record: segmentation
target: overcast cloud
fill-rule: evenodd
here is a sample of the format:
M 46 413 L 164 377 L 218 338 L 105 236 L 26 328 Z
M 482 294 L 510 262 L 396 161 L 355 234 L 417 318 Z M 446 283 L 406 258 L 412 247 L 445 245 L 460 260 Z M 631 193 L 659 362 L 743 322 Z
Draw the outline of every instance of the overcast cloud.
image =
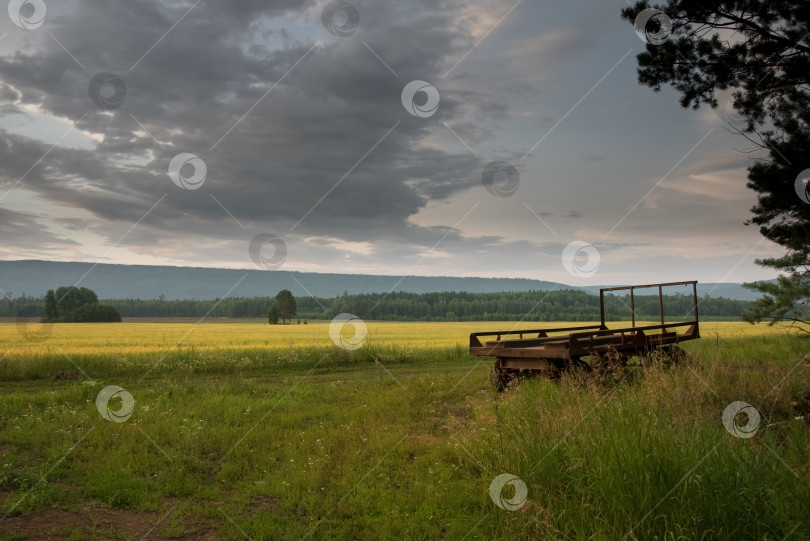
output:
M 523 277 L 560 281 L 574 285 L 668 280 L 739 281 L 773 277 L 752 260 L 781 252 L 744 223 L 755 200 L 744 179 L 753 155 L 740 153 L 746 142 L 728 132 L 713 111 L 683 111 L 670 90 L 656 94 L 636 83 L 635 56 L 645 46 L 619 14 L 624 2 L 409 1 L 385 2 L 352 0 L 335 14 L 336 36 L 322 25 L 328 1 L 263 1 L 123 2 L 39 0 L 23 6 L 23 29 L 6 16 L 0 22 L 0 258 L 257 268 L 248 248 L 257 234 L 270 233 L 287 245 L 283 264 L 268 244 L 262 252 L 269 267 L 305 271 Z M 417 117 L 402 105 L 402 90 L 413 80 L 429 83 L 438 91 L 438 107 Z M 187 165 L 179 172 L 197 189 L 182 189 L 168 175 L 174 156 L 190 152 L 205 164 L 205 180 L 194 183 L 202 168 Z M 598 267 L 580 251 L 572 274 L 563 266 L 565 247 L 576 240 L 594 246 L 599 256 Z M 489 191 L 481 180 L 485 165 L 499 159 L 512 165 L 512 185 L 502 169 Z M 36 5 L 47 8 L 41 25 L 32 21 Z M 413 104 L 430 108 L 422 91 Z

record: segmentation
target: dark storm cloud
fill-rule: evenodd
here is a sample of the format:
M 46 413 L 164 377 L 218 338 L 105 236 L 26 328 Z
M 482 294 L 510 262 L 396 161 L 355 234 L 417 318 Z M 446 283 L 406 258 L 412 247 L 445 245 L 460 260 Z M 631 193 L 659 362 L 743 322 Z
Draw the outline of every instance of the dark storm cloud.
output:
M 360 25 L 350 37 L 336 37 L 320 25 L 325 0 L 157 1 L 49 0 L 46 24 L 27 32 L 0 15 L 0 114 L 0 209 L 7 213 L 0 223 L 8 250 L 2 258 L 38 257 L 184 265 L 252 266 L 247 247 L 257 233 L 275 233 L 288 244 L 287 269 L 427 274 L 477 274 L 569 278 L 560 261 L 563 249 L 573 240 L 591 241 L 604 257 L 599 272 L 624 283 L 629 271 L 645 276 L 658 255 L 679 250 L 672 271 L 694 269 L 693 254 L 711 236 L 735 239 L 725 258 L 738 260 L 757 240 L 738 226 L 753 203 L 743 187 L 748 157 L 726 151 L 738 142 L 723 141 L 719 129 L 704 137 L 714 114 L 688 116 L 679 109 L 670 91 L 654 94 L 636 84 L 632 53 L 643 47 L 631 27 L 618 19 L 616 7 L 590 0 L 552 4 L 498 0 L 421 0 L 385 3 L 351 0 L 360 14 Z M 441 96 L 437 111 L 426 119 L 410 115 L 401 103 L 401 91 L 413 79 L 433 84 Z M 485 164 L 502 159 L 516 167 L 521 179 L 514 197 L 495 197 L 481 182 Z M 198 155 L 208 174 L 198 190 L 182 190 L 167 175 L 172 159 L 182 152 Z M 88 88 L 97 76 L 120 78 L 116 95 Z M 650 264 L 620 267 L 625 260 L 650 255 Z M 683 154 L 703 136 L 705 140 L 687 160 Z M 650 119 L 667 130 L 650 129 Z
M 307 1 L 200 3 L 169 31 L 193 4 L 82 2 L 71 5 L 49 5 L 47 30 L 34 47 L 20 49 L 0 59 L 0 98 L 78 123 L 76 128 L 98 140 L 94 150 L 57 147 L 24 179 L 24 187 L 53 203 L 84 209 L 104 222 L 86 224 L 115 241 L 120 229 L 105 222 L 135 223 L 153 203 L 168 194 L 127 242 L 151 242 L 157 234 L 227 236 L 233 221 L 209 196 L 213 195 L 241 222 L 286 232 L 306 215 L 294 233 L 304 235 L 325 231 L 341 238 L 391 242 L 430 242 L 436 232 L 404 224 L 428 199 L 443 198 L 477 184 L 481 161 L 459 145 L 441 123 L 445 121 L 473 144 L 490 136 L 493 125 L 506 114 L 506 107 L 484 94 L 441 84 L 441 73 L 471 45 L 470 37 L 454 25 L 453 10 L 436 10 L 434 2 L 411 2 L 407 15 L 400 6 L 360 5 L 362 25 L 355 35 L 343 39 L 331 37 L 320 25 L 320 6 Z M 44 155 L 50 145 L 3 131 L 0 140 L 4 185 L 8 187 Z M 442 94 L 439 109 L 431 119 L 410 116 L 399 102 L 403 86 L 413 78 L 433 82 Z M 172 184 L 166 172 L 173 155 L 192 152 L 205 162 L 209 176 L 200 190 L 184 192 Z M 88 94 L 89 81 L 100 71 L 115 74 L 126 84 L 126 94 L 120 108 L 100 110 Z M 397 77 L 369 51 L 370 47 L 397 73 Z
M 0 256 L 7 259 L 29 257 L 36 250 L 48 251 L 68 247 L 77 247 L 78 243 L 52 233 L 38 221 L 36 216 L 28 213 L 18 212 L 0 207 L 0 228 L 4 233 L 2 247 L 0 247 Z M 13 235 L 8 233 L 13 231 Z
M 4 115 L 9 114 L 18 113 L 19 110 L 13 103 L 19 99 L 19 93 L 7 85 L 0 84 L 0 114 Z
M 124 167 L 98 152 L 44 144 L 37 140 L 0 130 L 0 175 L 4 189 L 20 186 L 38 193 L 46 199 L 61 204 L 91 210 L 99 217 L 112 220 L 127 220 L 138 215 L 131 207 L 140 200 L 148 200 L 141 187 L 150 187 L 156 192 L 164 187 L 164 181 L 137 168 Z

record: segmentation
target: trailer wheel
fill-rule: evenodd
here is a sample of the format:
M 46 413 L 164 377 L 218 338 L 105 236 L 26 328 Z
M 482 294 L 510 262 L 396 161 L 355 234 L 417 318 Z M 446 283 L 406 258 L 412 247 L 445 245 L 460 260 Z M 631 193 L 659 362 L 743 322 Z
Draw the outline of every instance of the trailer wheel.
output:
M 596 372 L 600 374 L 613 373 L 622 371 L 627 363 L 627 357 L 613 348 L 609 348 L 599 352 L 591 352 L 590 361 L 591 359 L 590 367 Z
M 574 375 L 587 375 L 593 372 L 593 369 L 591 365 L 579 358 L 571 358 L 564 366 L 564 372 Z
M 691 364 L 695 361 L 689 354 L 680 347 L 676 345 L 670 345 L 661 349 L 669 360 L 669 364 L 674 366 Z
M 507 388 L 513 377 L 509 370 L 502 367 L 499 359 L 494 364 L 490 373 L 490 381 L 493 388 L 497 393 L 503 392 Z
M 647 367 L 654 366 L 660 366 L 666 368 L 670 368 L 690 364 L 695 360 L 680 347 L 675 345 L 671 345 L 651 349 L 641 357 L 642 365 Z

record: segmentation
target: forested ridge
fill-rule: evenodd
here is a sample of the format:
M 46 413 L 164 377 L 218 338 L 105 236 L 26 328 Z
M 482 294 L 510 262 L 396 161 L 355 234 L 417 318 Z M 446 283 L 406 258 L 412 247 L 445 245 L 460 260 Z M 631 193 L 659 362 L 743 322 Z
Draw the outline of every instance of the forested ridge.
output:
M 0 295 L 38 297 L 57 285 L 78 284 L 95 291 L 100 299 L 160 299 L 178 300 L 189 299 L 212 300 L 229 292 L 231 297 L 251 298 L 256 297 L 269 297 L 284 289 L 290 290 L 296 298 L 312 295 L 322 298 L 332 299 L 347 292 L 352 295 L 382 293 L 390 291 L 420 293 L 461 291 L 475 293 L 548 291 L 567 289 L 578 289 L 594 295 L 603 284 L 577 287 L 557 282 L 522 278 L 499 278 L 349 274 L 186 267 L 81 263 L 77 262 L 23 261 L 0 261 Z M 721 283 L 699 282 L 697 286 L 698 295 L 708 294 L 713 297 L 746 300 L 754 300 L 760 296 L 736 283 Z M 693 279 L 690 275 L 679 279 Z M 616 283 L 611 285 L 631 285 Z
M 350 313 L 363 319 L 401 321 L 472 321 L 495 320 L 559 321 L 591 321 L 599 318 L 599 296 L 571 289 L 566 290 L 488 293 L 449 292 L 416 294 L 399 292 L 346 295 L 333 298 L 296 297 L 298 319 L 330 319 L 342 313 Z M 105 299 L 103 303 L 115 306 L 123 317 L 195 317 L 266 318 L 274 296 L 245 298 L 231 298 L 208 300 L 173 300 Z M 705 296 L 699 299 L 698 313 L 702 319 L 737 319 L 750 305 L 750 301 L 733 300 Z M 14 299 L 6 298 L 0 300 L 0 316 L 7 317 L 44 315 L 44 299 L 23 296 Z M 690 319 L 693 308 L 692 295 L 664 295 L 664 314 L 667 319 Z M 630 319 L 630 295 L 606 295 L 606 317 L 610 320 Z M 635 301 L 636 318 L 659 318 L 659 304 L 657 295 L 637 295 Z

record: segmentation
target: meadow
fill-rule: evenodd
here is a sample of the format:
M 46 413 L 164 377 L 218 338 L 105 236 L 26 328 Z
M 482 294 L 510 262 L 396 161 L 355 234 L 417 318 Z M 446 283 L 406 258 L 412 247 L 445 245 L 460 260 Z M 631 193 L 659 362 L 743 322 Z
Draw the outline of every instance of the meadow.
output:
M 0 539 L 809 539 L 810 528 L 810 338 L 773 327 L 717 322 L 701 324 L 702 339 L 683 344 L 695 363 L 680 368 L 631 368 L 616 379 L 570 376 L 560 381 L 524 380 L 499 395 L 489 387 L 490 360 L 467 355 L 469 332 L 513 328 L 515 323 L 410 323 L 366 322 L 368 334 L 362 343 L 353 343 L 350 325 L 343 337 L 358 348 L 339 348 L 330 337 L 328 321 L 284 326 L 207 321 L 198 325 L 192 322 L 31 325 L 0 323 Z M 754 405 L 735 420 L 750 433 L 724 427 L 723 412 L 735 401 Z M 114 388 L 106 409 L 98 407 L 99 394 L 110 385 Z M 507 473 L 508 485 L 491 495 L 492 482 Z M 526 322 L 521 328 L 550 327 Z

